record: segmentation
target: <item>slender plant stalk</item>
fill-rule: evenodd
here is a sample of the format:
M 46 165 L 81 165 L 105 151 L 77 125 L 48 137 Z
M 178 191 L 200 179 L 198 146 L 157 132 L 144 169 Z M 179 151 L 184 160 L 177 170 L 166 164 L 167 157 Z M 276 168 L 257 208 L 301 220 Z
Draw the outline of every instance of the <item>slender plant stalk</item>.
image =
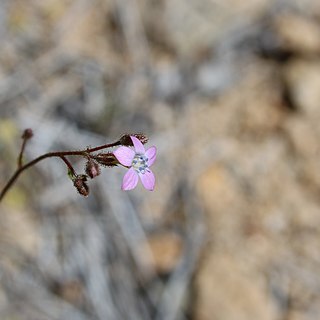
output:
M 20 154 L 18 160 L 18 166 L 16 170 L 4 187 L 0 193 L 0 203 L 3 198 L 21 174 L 23 172 L 27 169 L 31 167 L 41 161 L 47 158 L 58 157 L 64 161 L 68 168 L 74 175 L 75 173 L 71 163 L 64 157 L 69 156 L 80 156 L 87 157 L 90 153 L 117 146 L 121 144 L 120 140 L 110 144 L 103 145 L 93 148 L 88 148 L 84 150 L 72 151 L 50 152 L 42 155 L 27 163 L 22 166 L 22 156 L 26 142 L 26 139 L 24 139 Z
M 29 139 L 23 139 L 23 141 L 20 152 L 18 159 L 18 164 L 17 162 L 18 168 L 19 168 L 23 167 L 22 166 L 23 152 L 24 154 L 25 147 L 28 140 Z
M 68 168 L 68 169 L 74 177 L 76 175 L 76 173 L 73 167 L 66 157 L 64 156 L 60 156 L 60 157 L 64 162 Z
M 104 149 L 113 147 L 121 145 L 121 142 L 119 141 L 109 144 L 107 144 L 93 148 L 89 148 L 85 150 L 88 153 L 90 153 L 102 150 Z

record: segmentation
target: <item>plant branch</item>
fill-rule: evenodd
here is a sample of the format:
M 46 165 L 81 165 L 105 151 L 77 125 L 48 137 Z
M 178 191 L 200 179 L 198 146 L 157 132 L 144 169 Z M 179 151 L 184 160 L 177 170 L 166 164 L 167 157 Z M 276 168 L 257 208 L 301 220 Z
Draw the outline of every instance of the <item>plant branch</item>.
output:
M 26 145 L 27 139 L 24 139 L 21 147 L 20 153 L 18 159 L 18 163 L 17 161 L 18 168 L 21 168 L 22 166 L 22 161 L 24 150 Z
M 119 141 L 109 144 L 107 144 L 93 148 L 90 148 L 86 149 L 86 152 L 90 153 L 102 150 L 104 149 L 113 147 L 121 145 L 121 142 Z
M 74 172 L 73 168 L 69 161 L 64 156 L 79 156 L 88 157 L 88 153 L 89 154 L 93 152 L 120 145 L 121 144 L 120 140 L 113 143 L 100 146 L 93 148 L 88 148 L 84 150 L 73 151 L 50 152 L 40 156 L 22 166 L 22 155 L 26 139 L 24 139 L 24 143 L 19 156 L 18 164 L 18 168 L 9 180 L 0 193 L 0 203 L 3 198 L 21 174 L 23 172 L 27 169 L 39 162 L 47 158 L 56 157 L 61 158 L 72 172 Z
M 76 173 L 73 167 L 70 162 L 69 162 L 65 156 L 60 156 L 60 157 L 65 163 L 68 168 L 68 169 L 72 174 L 74 177 L 76 174 Z
M 33 137 L 33 133 L 32 129 L 28 128 L 29 129 L 25 129 L 21 137 L 23 140 L 23 141 L 17 163 L 18 168 L 21 168 L 22 166 L 22 161 L 23 155 L 27 141 L 31 139 Z

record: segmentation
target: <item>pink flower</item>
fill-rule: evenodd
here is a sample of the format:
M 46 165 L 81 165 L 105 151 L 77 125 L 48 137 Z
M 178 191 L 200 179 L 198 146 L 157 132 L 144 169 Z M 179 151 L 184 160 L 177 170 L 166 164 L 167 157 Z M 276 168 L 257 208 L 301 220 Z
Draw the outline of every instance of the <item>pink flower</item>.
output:
M 140 140 L 133 136 L 130 137 L 133 143 L 134 149 L 124 146 L 119 147 L 114 153 L 115 156 L 121 165 L 128 167 L 130 168 L 123 177 L 122 190 L 129 190 L 133 189 L 138 185 L 139 176 L 144 187 L 148 190 L 153 191 L 155 184 L 155 178 L 154 174 L 150 169 L 154 162 L 156 158 L 156 148 L 157 147 L 153 146 L 146 150 Z

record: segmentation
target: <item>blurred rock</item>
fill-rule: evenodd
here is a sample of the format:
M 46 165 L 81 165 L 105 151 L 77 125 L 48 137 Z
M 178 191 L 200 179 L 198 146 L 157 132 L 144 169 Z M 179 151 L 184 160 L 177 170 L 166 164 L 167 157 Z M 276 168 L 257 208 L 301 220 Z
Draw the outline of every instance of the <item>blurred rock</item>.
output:
M 208 169 L 200 178 L 198 182 L 198 189 L 204 206 L 207 210 L 210 239 L 226 245 L 230 244 L 230 242 L 238 242 L 241 237 L 241 226 L 243 217 L 239 213 L 245 210 L 245 202 L 240 187 L 227 166 L 217 164 Z
M 319 100 L 320 102 L 320 62 L 317 60 L 294 60 L 286 67 L 284 75 L 287 83 L 292 100 L 296 107 L 309 117 L 313 119 L 319 119 L 320 115 Z
M 220 59 L 219 58 L 205 63 L 199 68 L 196 77 L 197 84 L 200 91 L 206 94 L 210 95 L 214 95 L 228 88 L 235 80 L 238 76 L 234 61 L 231 59 L 227 59 L 224 57 Z
M 293 51 L 297 53 L 308 54 L 313 53 L 315 54 L 320 52 L 320 25 L 316 21 L 309 17 L 295 14 L 291 13 L 285 13 L 277 16 L 275 20 L 275 30 L 280 38 L 281 44 L 286 50 Z
M 208 48 L 212 48 L 230 29 L 235 28 L 239 25 L 253 21 L 268 7 L 270 1 L 264 0 L 252 0 L 249 2 L 230 0 L 226 1 L 221 0 L 217 1 L 203 0 L 192 2 L 186 2 L 182 0 L 173 0 L 165 2 L 165 14 L 167 26 L 172 40 L 178 53 L 184 56 L 192 57 L 196 57 L 202 52 Z
M 301 103 L 301 113 L 297 113 L 286 119 L 283 128 L 284 128 L 293 151 L 297 157 L 295 162 L 296 166 L 296 170 L 299 170 L 301 180 L 309 187 L 320 189 L 320 172 L 318 166 L 320 151 L 319 138 L 320 140 L 320 129 L 318 124 L 320 117 L 320 110 L 318 101 L 319 97 L 320 82 L 319 75 L 316 73 L 320 63 L 304 62 L 299 61 L 297 65 L 292 66 L 293 69 L 292 73 L 297 73 L 301 70 L 303 76 L 305 72 L 310 73 L 310 79 L 307 73 L 303 80 L 299 78 L 298 74 L 294 74 L 296 78 L 292 87 L 293 92 L 292 96 L 297 99 L 297 103 Z
M 122 57 L 119 53 L 117 47 L 113 45 L 113 42 L 107 38 L 105 32 L 108 31 L 112 33 L 111 27 L 107 25 L 106 14 L 109 11 L 105 9 L 101 10 L 97 10 L 97 7 L 102 6 L 102 4 L 98 2 L 95 7 L 91 4 L 84 1 L 77 4 L 79 5 L 70 6 L 56 28 L 53 35 L 56 41 L 60 51 L 66 55 L 79 55 L 83 57 L 90 57 L 99 60 L 102 65 L 109 66 L 109 72 L 122 66 L 121 65 L 120 61 Z M 112 6 L 105 7 L 112 11 Z
M 77 306 L 81 306 L 84 303 L 85 299 L 84 294 L 83 285 L 80 281 L 76 280 L 69 280 L 71 281 L 66 281 L 62 283 L 56 283 L 53 287 L 53 292 L 59 296 L 66 301 L 72 304 Z
M 37 223 L 33 218 L 31 213 L 25 210 L 18 210 L 14 209 L 4 208 L 1 212 L 2 216 L 1 225 L 2 230 L 0 240 L 5 244 L 9 244 L 17 248 L 16 255 L 19 250 L 30 257 L 35 255 L 39 245 L 40 236 L 38 232 Z M 12 252 L 13 256 L 16 253 Z M 23 258 L 21 255 L 21 261 Z
M 178 66 L 174 63 L 176 62 L 162 59 L 155 64 L 155 84 L 156 96 L 162 99 L 169 99 L 173 100 L 181 97 L 183 86 L 182 75 L 180 74 Z
M 284 126 L 287 131 L 290 142 L 291 142 L 295 152 L 296 152 L 301 156 L 307 157 L 311 157 L 316 156 L 319 150 L 319 146 L 318 142 L 320 137 L 317 133 L 317 131 L 313 125 L 303 117 L 293 116 L 287 119 Z
M 152 269 L 156 271 L 159 274 L 167 274 L 174 270 L 178 263 L 182 253 L 183 245 L 182 240 L 176 233 L 168 231 L 163 232 L 159 232 L 152 234 L 148 237 L 148 242 L 147 247 L 151 250 L 153 261 L 149 261 L 152 265 Z
M 233 257 L 224 253 L 218 253 L 213 255 L 205 261 L 201 273 L 198 277 L 196 283 L 201 289 L 198 296 L 195 317 L 196 320 L 229 319 L 227 320 L 245 320 L 252 319 L 271 320 L 275 319 L 276 314 L 273 309 L 272 304 L 266 293 L 263 282 L 257 273 L 253 272 L 249 269 L 242 269 Z

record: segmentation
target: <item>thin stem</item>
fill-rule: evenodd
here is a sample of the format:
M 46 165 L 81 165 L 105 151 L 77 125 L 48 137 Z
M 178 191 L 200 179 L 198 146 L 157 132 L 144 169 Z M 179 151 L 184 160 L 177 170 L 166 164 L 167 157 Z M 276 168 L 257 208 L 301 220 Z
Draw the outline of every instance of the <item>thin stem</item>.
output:
M 25 129 L 21 137 L 23 140 L 23 142 L 21 148 L 20 153 L 18 157 L 18 164 L 17 162 L 18 168 L 20 168 L 22 167 L 22 159 L 25 148 L 27 141 L 31 139 L 33 137 L 33 133 L 32 129 L 28 128 L 26 129 Z
M 73 170 L 72 166 L 69 161 L 64 156 L 82 156 L 87 157 L 89 153 L 116 146 L 120 145 L 120 141 L 118 141 L 113 143 L 100 146 L 93 148 L 88 148 L 84 150 L 76 151 L 49 152 L 40 156 L 29 162 L 24 165 L 20 164 L 20 160 L 18 160 L 18 168 L 12 176 L 4 187 L 0 194 L 0 203 L 2 199 L 18 178 L 22 172 L 39 162 L 47 158 L 55 157 L 59 157 L 65 162 L 69 169 Z
M 107 144 L 93 148 L 89 148 L 85 150 L 89 153 L 90 153 L 102 150 L 103 149 L 109 148 L 121 145 L 120 141 L 115 142 L 110 144 Z
M 72 174 L 74 177 L 76 174 L 76 173 L 73 167 L 70 162 L 69 162 L 65 156 L 60 156 L 60 157 L 65 163 L 67 165 L 68 169 Z
M 21 168 L 22 166 L 22 159 L 24 151 L 26 144 L 26 143 L 28 139 L 24 138 L 23 141 L 20 152 L 18 159 L 18 168 Z
M 2 200 L 4 196 L 14 183 L 23 171 L 24 171 L 30 167 L 43 160 L 47 158 L 54 157 L 60 157 L 60 158 L 66 155 L 83 155 L 83 151 L 77 151 L 73 152 L 52 152 L 44 154 L 31 161 L 17 169 L 16 171 L 7 183 L 3 189 L 0 194 L 0 201 Z

